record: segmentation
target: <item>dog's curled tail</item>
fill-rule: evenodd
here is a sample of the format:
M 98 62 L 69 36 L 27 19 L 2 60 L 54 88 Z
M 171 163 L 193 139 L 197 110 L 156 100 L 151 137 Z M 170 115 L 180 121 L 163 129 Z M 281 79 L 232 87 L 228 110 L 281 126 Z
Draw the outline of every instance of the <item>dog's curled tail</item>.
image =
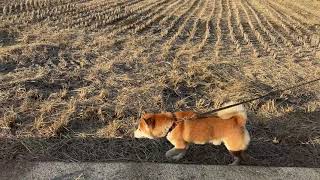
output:
M 237 122 L 240 126 L 245 126 L 247 119 L 247 114 L 243 105 L 239 105 L 222 110 L 217 112 L 218 117 L 222 118 L 223 119 L 229 119 L 233 117 L 235 117 Z M 223 103 L 223 107 L 225 107 L 236 103 L 232 101 L 224 104 Z

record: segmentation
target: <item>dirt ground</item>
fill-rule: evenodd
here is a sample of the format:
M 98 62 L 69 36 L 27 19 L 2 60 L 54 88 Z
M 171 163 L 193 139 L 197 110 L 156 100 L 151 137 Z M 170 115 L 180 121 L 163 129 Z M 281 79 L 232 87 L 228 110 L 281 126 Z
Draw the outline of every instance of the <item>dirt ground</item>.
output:
M 300 1 L 296 0 L 273 1 L 269 0 L 122 0 L 37 0 L 17 1 L 0 1 L 0 160 L 83 161 L 135 161 L 168 162 L 163 155 L 171 146 L 164 140 L 137 140 L 133 138 L 133 131 L 141 114 L 145 112 L 192 110 L 198 112 L 204 112 L 219 107 L 225 100 L 241 101 L 262 95 L 272 90 L 287 87 L 320 77 L 320 2 L 313 0 Z M 274 97 L 258 100 L 244 105 L 249 113 L 248 129 L 252 138 L 248 153 L 252 158 L 246 165 L 320 167 L 320 82 L 284 92 Z M 232 160 L 223 146 L 194 145 L 180 163 L 227 164 Z

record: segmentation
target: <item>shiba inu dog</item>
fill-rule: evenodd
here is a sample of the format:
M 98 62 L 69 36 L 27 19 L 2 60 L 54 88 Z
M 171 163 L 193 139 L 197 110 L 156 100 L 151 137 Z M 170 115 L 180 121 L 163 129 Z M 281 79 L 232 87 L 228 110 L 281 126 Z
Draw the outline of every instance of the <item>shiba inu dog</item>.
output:
M 238 165 L 245 157 L 244 151 L 246 150 L 250 141 L 250 137 L 245 125 L 246 125 L 247 117 L 246 111 L 242 105 L 237 106 L 219 111 L 215 116 L 197 118 L 197 114 L 193 112 L 175 112 L 173 113 L 169 112 L 152 114 L 154 113 L 147 113 L 142 116 L 139 122 L 138 128 L 134 133 L 134 138 L 147 138 L 151 139 L 165 137 L 174 147 L 170 150 L 166 152 L 166 157 L 176 160 L 180 160 L 185 154 L 190 144 L 201 144 L 210 143 L 216 145 L 224 144 L 235 160 L 229 165 Z M 234 103 L 231 102 L 224 106 L 227 106 Z

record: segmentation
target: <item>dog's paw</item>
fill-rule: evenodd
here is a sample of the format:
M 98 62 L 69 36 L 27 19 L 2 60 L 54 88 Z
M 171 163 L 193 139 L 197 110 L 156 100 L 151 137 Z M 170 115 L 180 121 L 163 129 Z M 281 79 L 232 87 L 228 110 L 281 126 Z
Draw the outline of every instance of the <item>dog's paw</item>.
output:
M 167 157 L 165 158 L 170 158 L 176 155 L 177 155 L 176 149 L 174 148 L 170 149 L 170 150 L 166 152 L 165 156 Z
M 235 158 L 235 160 L 231 163 L 227 165 L 231 166 L 236 166 L 240 165 L 240 159 L 239 158 Z
M 176 155 L 171 157 L 171 159 L 175 160 L 176 161 L 180 160 L 181 159 L 185 156 L 186 152 L 184 152 L 186 151 L 182 152 Z
M 178 149 L 172 148 L 172 149 L 166 152 L 165 156 L 170 159 L 177 160 L 181 160 L 179 159 L 183 158 L 186 153 L 186 150 L 184 149 Z

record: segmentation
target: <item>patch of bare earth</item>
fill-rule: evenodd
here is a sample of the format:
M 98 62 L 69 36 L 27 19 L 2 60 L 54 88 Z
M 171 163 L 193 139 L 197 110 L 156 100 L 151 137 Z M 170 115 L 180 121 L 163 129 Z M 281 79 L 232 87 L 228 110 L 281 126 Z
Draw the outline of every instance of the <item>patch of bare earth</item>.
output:
M 274 89 L 283 88 L 320 77 L 320 41 L 319 2 L 310 0 L 303 2 L 299 1 L 227 0 L 140 0 L 126 1 L 80 0 L 18 1 L 0 1 L 0 161 L 19 160 L 100 161 L 136 161 L 169 162 L 163 155 L 171 146 L 166 140 L 137 140 L 133 138 L 133 131 L 142 112 L 152 112 L 190 110 L 204 112 L 218 107 L 227 100 L 240 101 L 261 95 Z M 248 153 L 252 158 L 246 165 L 320 167 L 320 82 L 296 89 L 284 92 L 275 97 L 263 99 L 246 104 L 249 114 L 248 128 L 252 138 Z M 180 163 L 227 164 L 232 160 L 223 146 L 206 145 L 202 146 L 194 145 Z

